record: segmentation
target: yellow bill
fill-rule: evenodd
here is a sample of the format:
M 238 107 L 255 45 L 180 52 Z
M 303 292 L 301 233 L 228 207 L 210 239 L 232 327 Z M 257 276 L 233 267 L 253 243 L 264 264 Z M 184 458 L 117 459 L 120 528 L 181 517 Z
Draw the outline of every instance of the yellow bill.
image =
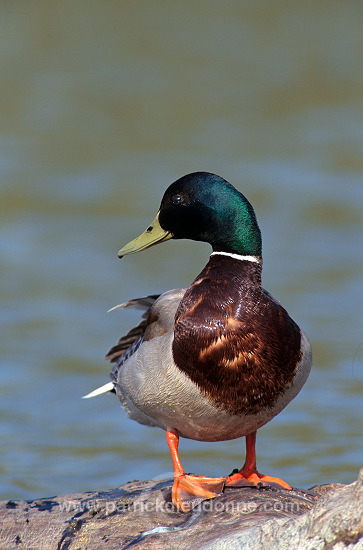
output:
M 173 237 L 173 234 L 165 230 L 160 226 L 159 219 L 159 211 L 157 215 L 152 222 L 150 226 L 138 237 L 127 244 L 118 252 L 118 256 L 121 258 L 126 255 L 138 252 L 146 249 L 152 246 L 170 239 Z

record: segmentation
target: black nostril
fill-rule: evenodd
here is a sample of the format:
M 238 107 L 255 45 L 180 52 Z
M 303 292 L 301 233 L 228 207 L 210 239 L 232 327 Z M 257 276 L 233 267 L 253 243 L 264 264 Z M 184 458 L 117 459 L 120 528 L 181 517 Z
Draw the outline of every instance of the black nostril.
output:
M 146 230 L 147 233 L 148 231 L 148 233 L 152 231 L 153 230 L 153 226 L 149 226 Z

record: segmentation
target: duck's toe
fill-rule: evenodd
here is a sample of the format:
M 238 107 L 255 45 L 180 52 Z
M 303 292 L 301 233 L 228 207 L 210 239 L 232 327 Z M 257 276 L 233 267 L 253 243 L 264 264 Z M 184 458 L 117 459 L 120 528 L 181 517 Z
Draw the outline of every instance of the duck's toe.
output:
M 226 486 L 231 487 L 229 486 L 242 487 L 246 486 L 267 487 L 273 487 L 275 488 L 291 490 L 292 488 L 288 483 L 278 478 L 264 475 L 260 473 L 256 470 L 251 472 L 241 470 L 237 472 L 232 474 L 227 478 L 226 482 Z
M 174 482 L 172 490 L 172 502 L 180 511 L 187 512 L 191 510 L 201 502 L 207 499 L 212 499 L 222 493 L 226 481 L 226 477 L 213 478 L 213 477 L 194 476 L 192 475 L 184 474 L 174 478 Z

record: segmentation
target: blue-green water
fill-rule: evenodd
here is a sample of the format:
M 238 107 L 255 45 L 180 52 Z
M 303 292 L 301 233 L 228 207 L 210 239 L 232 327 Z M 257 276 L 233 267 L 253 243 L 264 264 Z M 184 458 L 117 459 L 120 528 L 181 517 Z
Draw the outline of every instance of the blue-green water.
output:
M 180 175 L 196 170 L 215 171 L 236 185 L 253 203 L 262 229 L 264 249 L 264 286 L 278 298 L 309 335 L 314 351 L 314 369 L 303 391 L 287 409 L 258 433 L 258 463 L 261 471 L 305 487 L 321 482 L 353 482 L 362 463 L 363 324 L 362 307 L 363 274 L 362 233 L 363 190 L 362 51 L 361 27 L 363 7 L 360 3 L 331 1 L 314 5 L 280 2 L 193 2 L 79 3 L 12 0 L 0 4 L 1 115 L 0 140 L 1 202 L 0 234 L 1 300 L 0 498 L 33 498 L 69 492 L 110 488 L 132 479 L 147 479 L 169 473 L 172 467 L 162 431 L 144 427 L 128 419 L 112 394 L 83 402 L 80 396 L 108 381 L 109 365 L 102 360 L 105 353 L 138 319 L 137 312 L 106 312 L 111 306 L 133 297 L 188 285 L 206 263 L 210 247 L 200 243 L 173 241 L 120 261 L 116 255 L 120 247 L 142 231 L 154 216 L 165 188 Z M 220 476 L 243 464 L 244 440 L 203 444 L 182 439 L 180 452 L 187 471 Z

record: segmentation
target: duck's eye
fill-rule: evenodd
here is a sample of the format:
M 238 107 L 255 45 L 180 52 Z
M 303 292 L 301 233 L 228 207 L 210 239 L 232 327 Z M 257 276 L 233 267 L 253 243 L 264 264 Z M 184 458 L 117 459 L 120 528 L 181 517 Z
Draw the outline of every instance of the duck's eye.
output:
M 183 199 L 181 195 L 179 194 L 177 194 L 173 196 L 171 200 L 174 205 L 178 205 L 182 203 L 183 201 Z

